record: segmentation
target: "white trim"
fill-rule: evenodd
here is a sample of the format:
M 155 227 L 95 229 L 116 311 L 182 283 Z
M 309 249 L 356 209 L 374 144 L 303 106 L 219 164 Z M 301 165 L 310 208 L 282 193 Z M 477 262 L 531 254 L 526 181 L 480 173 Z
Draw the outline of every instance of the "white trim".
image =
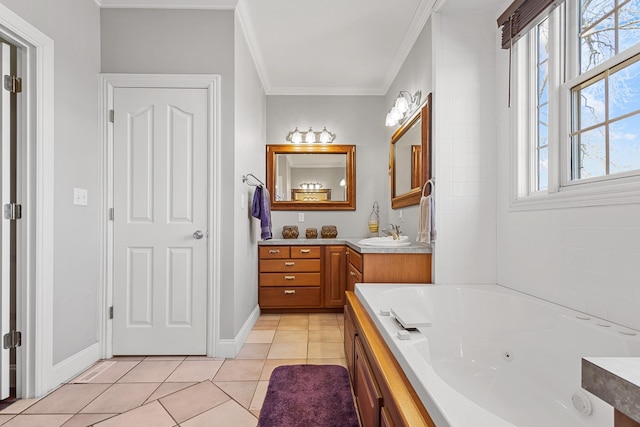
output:
M 271 89 L 271 84 L 265 68 L 265 63 L 261 51 L 257 42 L 258 38 L 254 31 L 255 26 L 254 25 L 246 5 L 245 0 L 239 0 L 235 11 L 242 31 L 245 38 L 255 65 L 265 93 L 270 93 Z
M 229 358 L 235 358 L 242 346 L 245 342 L 249 334 L 259 318 L 260 314 L 260 309 L 258 304 L 256 306 L 234 339 L 221 339 L 219 342 L 219 348 L 218 357 Z
M 99 353 L 100 349 L 99 343 L 94 343 L 94 344 L 62 361 L 53 366 L 52 379 L 52 384 L 57 385 L 67 382 L 75 377 L 97 361 L 99 360 Z
M 208 128 L 213 131 L 208 134 L 208 189 L 209 193 L 208 202 L 208 277 L 207 292 L 208 296 L 207 313 L 207 356 L 216 357 L 218 352 L 220 291 L 220 243 L 217 237 L 221 235 L 221 183 L 221 108 L 221 79 L 220 75 L 134 74 L 100 74 L 100 95 L 99 102 L 101 143 L 102 187 L 103 191 L 101 220 L 101 234 L 100 239 L 102 260 L 100 275 L 101 289 L 99 307 L 99 333 L 100 355 L 103 359 L 112 357 L 112 322 L 107 319 L 108 309 L 112 303 L 113 269 L 113 221 L 108 220 L 108 209 L 113 206 L 112 169 L 112 127 L 107 119 L 107 112 L 113 108 L 113 92 L 115 88 L 142 87 L 205 88 L 208 92 L 208 105 L 209 109 Z
M 96 4 L 102 8 L 136 8 L 173 9 L 201 9 L 224 10 L 233 10 L 236 6 L 238 0 L 95 0 Z
M 41 396 L 55 386 L 52 382 L 53 288 L 53 221 L 54 207 L 53 203 L 54 159 L 53 153 L 54 141 L 54 44 L 52 40 L 5 6 L 0 4 L 0 33 L 5 39 L 18 47 L 19 56 L 18 61 L 23 80 L 23 91 L 19 99 L 20 125 L 18 131 L 20 185 L 18 189 L 18 201 L 23 204 L 23 217 L 19 224 L 18 236 L 19 254 L 17 279 L 20 284 L 17 297 L 18 311 L 17 326 L 23 333 L 23 346 L 18 349 L 18 397 L 25 398 Z

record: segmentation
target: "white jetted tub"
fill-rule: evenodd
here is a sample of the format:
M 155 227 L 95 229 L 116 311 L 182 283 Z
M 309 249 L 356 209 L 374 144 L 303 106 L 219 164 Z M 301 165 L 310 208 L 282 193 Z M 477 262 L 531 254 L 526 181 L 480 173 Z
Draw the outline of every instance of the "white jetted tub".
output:
M 438 427 L 485 427 L 608 427 L 613 426 L 613 408 L 581 388 L 581 357 L 640 356 L 640 333 L 497 285 L 411 285 L 357 284 L 355 293 L 370 315 Z M 420 327 L 410 333 L 410 340 L 400 340 L 397 333 L 401 328 L 391 316 L 383 316 L 380 312 L 395 308 L 399 310 L 415 309 L 431 321 L 431 326 Z

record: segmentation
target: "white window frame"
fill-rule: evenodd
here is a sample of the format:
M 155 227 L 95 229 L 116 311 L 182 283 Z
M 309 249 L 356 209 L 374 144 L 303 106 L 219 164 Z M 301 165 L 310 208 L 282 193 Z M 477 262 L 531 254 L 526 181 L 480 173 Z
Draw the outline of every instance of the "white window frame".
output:
M 549 17 L 549 105 L 548 186 L 546 191 L 535 191 L 536 167 L 536 132 L 537 120 L 535 103 L 530 98 L 535 92 L 537 76 L 533 62 L 529 55 L 535 47 L 535 27 L 513 46 L 512 102 L 510 117 L 512 145 L 512 193 L 510 210 L 514 211 L 640 203 L 640 170 L 610 175 L 583 179 L 576 181 L 571 181 L 571 99 L 573 87 L 640 53 L 640 43 L 582 74 L 578 75 L 579 57 L 579 39 L 573 35 L 578 34 L 578 0 L 566 0 L 564 5 L 555 9 Z M 565 34 L 567 38 L 558 42 L 557 37 Z M 566 24 L 566 31 L 561 30 Z

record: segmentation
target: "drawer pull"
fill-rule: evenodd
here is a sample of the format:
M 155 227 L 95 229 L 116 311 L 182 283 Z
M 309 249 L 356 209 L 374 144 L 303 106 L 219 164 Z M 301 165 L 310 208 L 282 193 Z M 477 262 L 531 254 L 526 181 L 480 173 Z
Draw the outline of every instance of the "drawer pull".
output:
M 280 250 L 278 249 L 270 249 L 269 252 L 269 254 L 279 254 L 280 252 Z
M 294 294 L 297 292 L 294 290 L 284 290 L 284 294 L 286 295 L 290 294 Z
M 284 280 L 295 280 L 296 277 L 294 276 L 284 276 Z
M 287 266 L 295 266 L 295 262 L 285 262 L 284 265 Z
M 357 275 L 352 271 L 350 271 L 350 275 L 355 277 Z
M 311 249 L 302 249 L 301 248 L 300 253 L 304 254 L 311 253 Z

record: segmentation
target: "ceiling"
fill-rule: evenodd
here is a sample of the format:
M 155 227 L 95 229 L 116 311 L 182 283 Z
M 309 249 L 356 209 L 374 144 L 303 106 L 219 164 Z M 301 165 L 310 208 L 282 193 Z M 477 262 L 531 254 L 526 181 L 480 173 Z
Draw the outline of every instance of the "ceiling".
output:
M 303 94 L 337 95 L 385 95 L 432 11 L 445 3 L 461 3 L 474 6 L 497 1 L 492 0 L 115 0 L 95 0 L 100 7 L 135 8 L 169 8 L 237 10 L 238 15 L 267 95 Z

